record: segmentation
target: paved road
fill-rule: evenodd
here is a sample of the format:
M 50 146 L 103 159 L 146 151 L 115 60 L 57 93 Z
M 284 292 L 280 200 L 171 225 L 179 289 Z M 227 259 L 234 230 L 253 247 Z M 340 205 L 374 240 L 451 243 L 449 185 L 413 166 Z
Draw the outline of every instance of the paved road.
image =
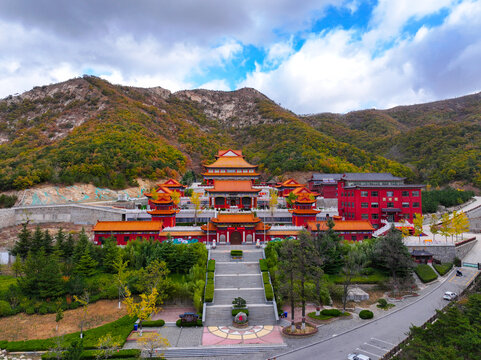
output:
M 454 291 L 459 293 L 474 277 L 478 270 L 463 268 L 463 277 L 456 278 L 455 274 L 451 273 L 444 282 L 429 293 L 403 308 L 398 309 L 381 318 L 373 320 L 361 327 L 340 335 L 332 334 L 330 338 L 326 338 L 304 348 L 287 353 L 270 354 L 278 359 L 322 359 L 337 360 L 346 359 L 349 352 L 360 352 L 370 356 L 374 360 L 380 357 L 405 338 L 411 325 L 421 325 L 435 314 L 435 310 L 444 307 L 447 303 L 442 297 L 445 291 Z

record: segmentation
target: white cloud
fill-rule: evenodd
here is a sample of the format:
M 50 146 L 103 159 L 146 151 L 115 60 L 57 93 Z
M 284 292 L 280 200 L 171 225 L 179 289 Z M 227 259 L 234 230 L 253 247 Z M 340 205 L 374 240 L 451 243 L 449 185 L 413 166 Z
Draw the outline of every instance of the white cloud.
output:
M 227 84 L 226 80 L 222 79 L 216 79 L 205 83 L 199 86 L 200 89 L 216 90 L 229 91 L 230 89 L 229 85 Z

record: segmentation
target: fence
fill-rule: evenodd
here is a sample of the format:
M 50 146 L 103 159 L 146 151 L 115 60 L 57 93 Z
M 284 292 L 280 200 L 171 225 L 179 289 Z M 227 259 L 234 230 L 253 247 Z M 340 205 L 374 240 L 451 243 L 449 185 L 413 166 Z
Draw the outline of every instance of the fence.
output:
M 410 334 L 407 338 L 393 348 L 379 360 L 388 360 L 393 359 L 394 356 L 401 355 L 403 350 L 404 346 L 409 344 L 413 336 Z M 464 296 L 468 292 L 469 292 L 478 285 L 481 281 L 481 277 L 479 276 L 481 272 L 478 272 L 476 276 L 469 286 L 462 291 L 459 296 L 460 297 Z M 439 314 L 438 312 L 427 320 L 420 328 L 425 329 L 428 325 L 433 323 L 438 319 Z M 454 302 L 450 302 L 442 311 L 444 312 L 446 308 L 454 305 Z

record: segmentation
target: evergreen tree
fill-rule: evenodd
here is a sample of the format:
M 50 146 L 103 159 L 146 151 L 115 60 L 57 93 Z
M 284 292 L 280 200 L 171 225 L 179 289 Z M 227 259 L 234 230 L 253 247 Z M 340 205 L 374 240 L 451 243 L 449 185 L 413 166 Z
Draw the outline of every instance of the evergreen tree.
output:
M 75 244 L 74 239 L 71 233 L 69 233 L 67 239 L 63 244 L 62 248 L 62 252 L 65 259 L 71 259 L 71 258 L 73 255 L 75 248 Z
M 46 253 L 49 254 L 53 252 L 53 239 L 48 230 L 46 229 L 44 232 L 42 242 L 42 246 L 45 250 Z
M 84 229 L 82 227 L 82 230 L 78 237 L 78 240 L 75 246 L 73 254 L 73 262 L 76 263 L 78 262 L 88 248 L 90 248 L 91 244 L 89 241 Z
M 63 252 L 66 240 L 66 238 L 65 233 L 64 233 L 62 228 L 59 228 L 59 229 L 56 235 L 55 236 L 55 251 L 58 255 L 59 257 L 64 258 L 64 252 Z
M 28 297 L 33 297 L 43 299 L 61 296 L 64 291 L 64 286 L 59 267 L 58 259 L 53 255 L 48 255 L 42 247 L 38 252 L 30 252 L 26 259 L 24 266 L 24 275 L 18 279 L 18 283 L 23 294 Z
M 13 256 L 18 256 L 22 259 L 25 259 L 31 249 L 32 245 L 32 235 L 30 231 L 28 230 L 27 225 L 29 223 L 23 223 L 22 225 L 22 229 L 19 233 L 18 235 L 18 239 L 14 246 L 14 247 L 11 252 Z
M 44 235 L 40 228 L 41 227 L 37 225 L 37 226 L 34 233 L 33 232 L 32 242 L 31 252 L 36 252 L 40 251 L 40 250 L 44 244 Z
M 119 248 L 117 247 L 117 243 L 115 239 L 111 237 L 105 240 L 103 244 L 102 251 L 103 265 L 106 270 L 110 273 L 116 273 L 115 262 L 117 261 L 119 254 Z
M 79 275 L 89 277 L 94 276 L 97 272 L 98 262 L 92 258 L 91 254 L 90 247 L 87 247 L 84 251 L 79 260 L 75 262 L 74 267 L 74 272 Z

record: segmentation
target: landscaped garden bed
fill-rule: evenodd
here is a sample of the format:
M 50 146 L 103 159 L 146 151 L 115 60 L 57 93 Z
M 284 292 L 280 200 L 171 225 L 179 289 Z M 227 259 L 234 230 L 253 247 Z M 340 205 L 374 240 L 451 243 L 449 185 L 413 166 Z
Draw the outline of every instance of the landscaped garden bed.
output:
M 295 325 L 295 330 L 293 331 L 292 332 L 291 325 L 283 327 L 282 330 L 282 334 L 287 336 L 298 337 L 309 336 L 313 335 L 318 332 L 317 326 L 308 322 L 305 323 L 305 329 L 302 329 L 302 322 L 296 322 Z
M 232 259 L 242 259 L 243 255 L 243 250 L 231 250 L 230 254 Z
M 438 272 L 440 276 L 444 276 L 446 273 L 450 271 L 453 265 L 453 263 L 449 262 L 450 263 L 438 264 L 433 264 L 434 269 Z
M 415 272 L 423 283 L 428 283 L 437 279 L 438 276 L 433 269 L 433 268 L 426 264 L 419 264 L 414 270 Z
M 352 315 L 348 312 L 343 312 L 337 309 L 323 309 L 318 316 L 317 314 L 316 316 L 316 312 L 312 312 L 308 313 L 308 317 L 314 320 L 315 321 L 324 322 L 328 322 L 334 319 L 344 319 L 352 317 Z

